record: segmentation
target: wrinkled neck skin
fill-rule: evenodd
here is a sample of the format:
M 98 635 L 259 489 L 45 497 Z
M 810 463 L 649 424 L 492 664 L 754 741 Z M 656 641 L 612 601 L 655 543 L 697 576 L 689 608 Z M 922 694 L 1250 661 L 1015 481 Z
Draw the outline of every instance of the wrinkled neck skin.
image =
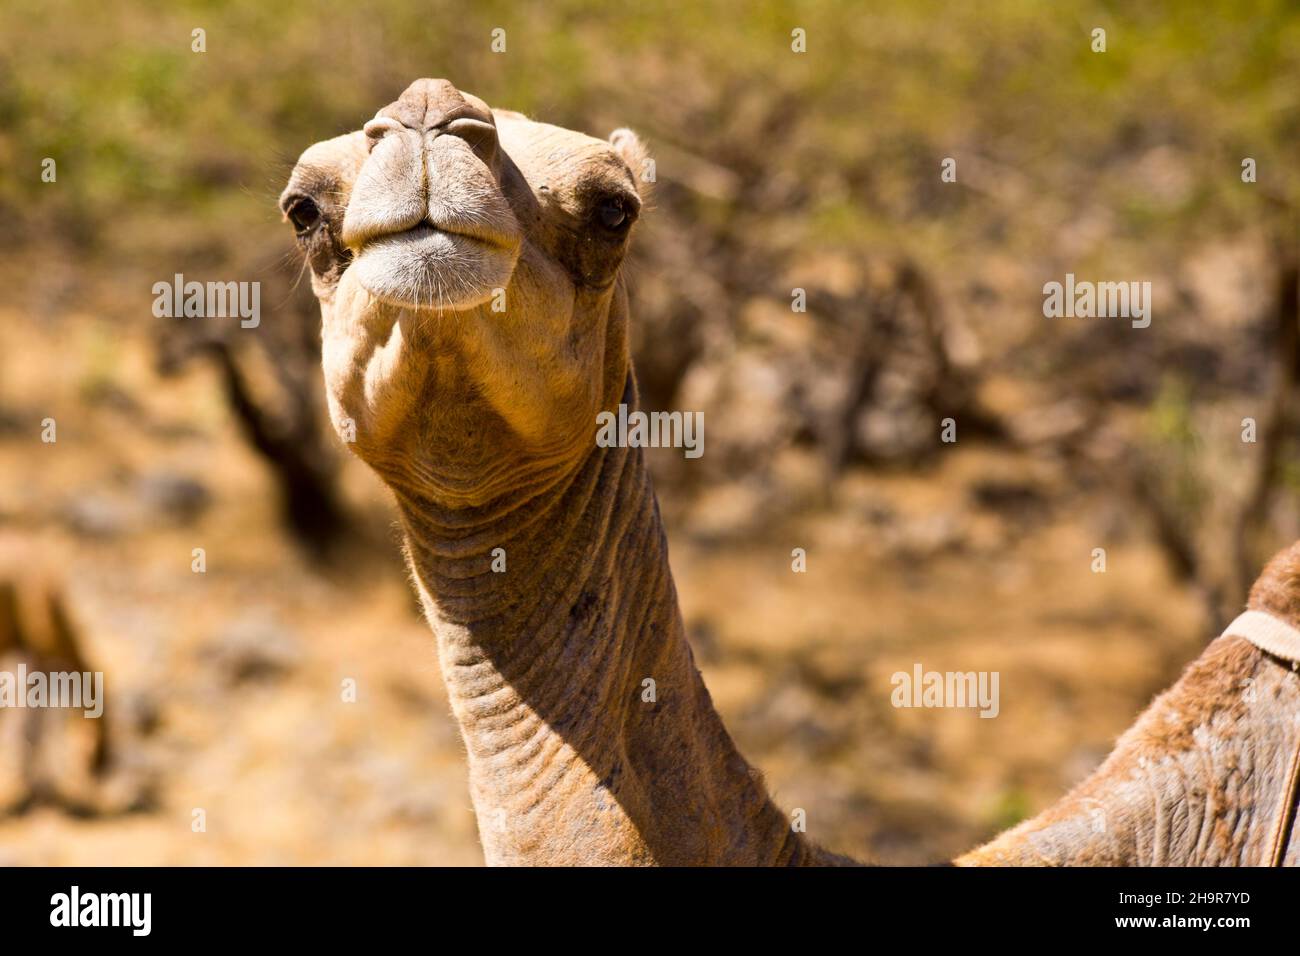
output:
M 957 860 L 958 865 L 1125 866 L 1268 866 L 1272 861 L 1274 842 L 1285 820 L 1288 783 L 1300 733 L 1300 679 L 1287 663 L 1263 653 L 1243 638 L 1230 635 L 1215 640 L 1172 688 L 1160 696 L 1124 735 L 1100 768 L 1053 807 Z M 1284 865 L 1300 865 L 1300 838 L 1292 820 Z
M 765 864 L 802 862 L 807 852 L 734 746 L 712 706 L 685 639 L 658 510 L 639 449 L 593 449 L 578 469 L 526 504 L 506 511 L 488 507 L 474 514 L 449 513 L 415 500 L 399 498 L 411 566 L 437 639 L 441 669 L 468 749 L 471 789 L 489 864 Z M 490 570 L 494 548 L 504 548 L 508 571 L 496 574 Z
M 588 378 L 600 385 L 581 420 L 522 437 L 515 409 L 503 407 L 474 375 L 484 344 L 475 324 L 503 321 L 490 313 L 432 317 L 372 302 L 358 319 L 334 324 L 326 309 L 327 372 L 333 413 L 358 417 L 358 451 L 390 486 L 398 503 L 410 567 L 436 639 L 441 668 L 468 752 L 470 787 L 488 864 L 767 865 L 838 861 L 807 843 L 769 798 L 759 776 L 740 756 L 713 708 L 684 635 L 660 517 L 641 449 L 596 447 L 596 411 L 638 402 L 625 339 L 626 298 L 620 286 L 584 308 L 614 312 L 601 326 L 599 348 L 575 347 L 592 356 Z M 436 416 L 449 408 L 445 423 L 425 420 L 422 440 L 403 443 L 393 417 Z M 351 361 L 330 361 L 331 338 Z

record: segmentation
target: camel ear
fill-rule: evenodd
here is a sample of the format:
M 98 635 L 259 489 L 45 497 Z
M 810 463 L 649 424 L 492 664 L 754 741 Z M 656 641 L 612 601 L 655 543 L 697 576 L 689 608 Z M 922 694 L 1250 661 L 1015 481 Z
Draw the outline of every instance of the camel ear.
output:
M 615 150 L 628 166 L 633 175 L 638 193 L 643 201 L 647 199 L 656 180 L 655 162 L 651 156 L 647 147 L 638 135 L 630 129 L 620 128 L 611 133 L 609 140 Z

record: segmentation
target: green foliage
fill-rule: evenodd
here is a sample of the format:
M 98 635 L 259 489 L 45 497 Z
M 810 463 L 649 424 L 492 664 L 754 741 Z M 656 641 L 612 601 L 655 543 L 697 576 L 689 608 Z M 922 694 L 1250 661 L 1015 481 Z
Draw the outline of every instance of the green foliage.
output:
M 1177 513 L 1189 519 L 1195 518 L 1207 504 L 1211 493 L 1203 469 L 1202 439 L 1197 428 L 1191 388 L 1184 378 L 1173 374 L 1162 377 L 1160 388 L 1148 414 L 1147 423 L 1148 446 L 1159 461 L 1159 473 L 1163 476 L 1166 494 L 1174 505 Z
M 1271 192 L 1294 200 L 1300 179 L 1286 152 L 1299 127 L 1300 20 L 1285 0 L 1169 2 L 1114 9 L 1086 4 L 1046 11 L 1037 0 L 998 0 L 967 6 L 927 0 L 866 5 L 825 0 L 801 4 L 711 0 L 685 5 L 607 4 L 570 0 L 539 6 L 502 2 L 220 2 L 87 4 L 78 0 L 27 0 L 0 8 L 0 156 L 6 166 L 0 196 L 11 242 L 34 232 L 83 240 L 110 255 L 122 220 L 206 208 L 218 192 L 239 196 L 187 229 L 272 228 L 270 205 L 283 172 L 302 148 L 317 139 L 355 128 L 418 75 L 444 75 L 492 102 L 600 133 L 622 123 L 739 171 L 748 182 L 785 175 L 803 185 L 780 200 L 803 215 L 789 242 L 867 245 L 902 224 L 942 216 L 947 228 L 934 241 L 953 249 L 982 240 L 989 214 L 976 203 L 936 204 L 938 165 L 943 156 L 981 156 L 1024 177 L 1032 190 L 1084 204 L 1111 165 L 1149 146 L 1172 143 L 1191 169 L 1198 188 L 1172 210 L 1145 197 L 1142 183 L 1129 180 L 1119 204 L 1137 237 L 1168 235 L 1171 214 L 1187 229 L 1241 228 L 1266 214 L 1258 192 L 1244 194 L 1236 175 L 1241 155 L 1254 155 Z M 728 223 L 750 236 L 777 210 L 738 199 Z M 49 155 L 60 162 L 57 189 L 39 182 L 40 160 Z M 494 55 L 488 47 L 494 26 L 507 30 L 507 53 Z M 1107 53 L 1090 52 L 1092 27 L 1108 29 Z M 808 53 L 791 53 L 790 30 L 807 30 Z M 207 30 L 207 52 L 190 52 L 193 28 Z M 1040 236 L 1009 236 L 1025 252 L 1042 247 Z M 159 249 L 175 238 L 157 235 Z
M 1199 441 L 1192 413 L 1191 389 L 1183 378 L 1168 374 L 1162 379 L 1160 389 L 1151 409 L 1150 420 L 1151 437 L 1156 443 L 1172 447 L 1182 454 L 1191 454 L 1196 451 Z
M 989 829 L 994 832 L 999 832 L 1014 826 L 1032 815 L 1033 804 L 1028 794 L 1022 789 L 1012 787 L 1003 791 L 992 810 L 988 824 Z

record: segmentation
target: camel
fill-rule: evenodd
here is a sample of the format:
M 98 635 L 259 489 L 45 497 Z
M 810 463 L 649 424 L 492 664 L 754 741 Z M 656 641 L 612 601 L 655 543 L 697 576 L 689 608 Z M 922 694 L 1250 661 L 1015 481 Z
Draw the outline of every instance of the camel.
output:
M 669 566 L 666 538 L 641 449 L 594 442 L 599 413 L 640 406 L 628 344 L 629 303 L 621 265 L 646 196 L 646 148 L 636 134 L 620 128 L 605 141 L 497 109 L 443 80 L 420 79 L 357 131 L 313 145 L 300 156 L 279 202 L 308 264 L 322 316 L 323 367 L 330 418 L 341 437 L 389 488 L 396 503 L 408 567 L 432 631 L 452 710 L 467 748 L 470 791 L 488 864 L 842 865 L 854 862 L 817 846 L 779 809 L 727 734 L 692 659 Z M 1281 818 L 1288 761 L 1296 746 L 1300 680 L 1284 665 L 1238 636 L 1223 637 L 1138 721 L 1097 775 L 1044 814 L 957 861 L 962 864 L 1144 862 L 1259 863 Z M 1273 563 L 1252 595 L 1253 608 L 1300 623 L 1300 549 Z M 1285 861 L 1296 863 L 1300 848 L 1290 840 Z
M 98 670 L 87 662 L 80 633 L 68 611 L 61 583 L 30 540 L 0 535 L 0 660 L 21 663 L 29 672 L 90 674 Z M 22 715 L 25 742 L 20 770 L 21 793 L 10 812 L 19 812 L 43 802 L 79 811 L 80 805 L 60 793 L 42 774 L 39 757 L 48 720 L 61 716 L 57 711 L 29 707 L 16 712 Z M 102 713 L 90 722 L 90 747 L 86 767 L 96 779 L 103 778 L 110 768 L 112 753 L 107 723 Z M 16 686 L 15 693 L 26 694 L 26 690 Z

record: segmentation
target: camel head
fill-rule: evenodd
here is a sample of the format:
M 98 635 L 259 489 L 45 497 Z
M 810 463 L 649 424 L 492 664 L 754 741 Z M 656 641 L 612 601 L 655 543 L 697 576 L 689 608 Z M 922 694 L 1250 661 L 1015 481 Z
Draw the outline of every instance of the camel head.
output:
M 486 473 L 500 473 L 503 461 L 554 462 L 590 451 L 598 411 L 615 407 L 628 382 L 627 305 L 620 270 L 643 198 L 638 174 L 646 157 L 636 134 L 619 129 L 606 141 L 495 109 L 445 80 L 420 79 L 357 131 L 313 145 L 302 154 L 279 201 L 310 267 L 324 322 L 324 363 L 332 418 L 347 441 L 386 478 L 395 478 L 418 448 L 422 478 L 448 497 L 478 497 Z

